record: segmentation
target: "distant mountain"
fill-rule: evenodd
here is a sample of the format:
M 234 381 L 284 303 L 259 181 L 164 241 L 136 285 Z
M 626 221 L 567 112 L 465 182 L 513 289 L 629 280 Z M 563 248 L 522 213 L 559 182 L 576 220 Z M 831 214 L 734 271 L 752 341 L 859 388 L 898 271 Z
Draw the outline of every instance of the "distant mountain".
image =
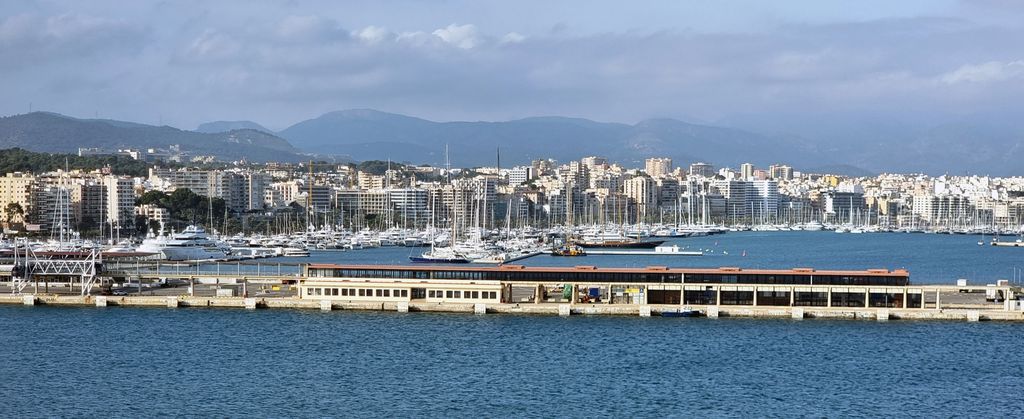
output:
M 79 119 L 48 112 L 31 113 L 0 118 L 0 148 L 20 147 L 30 151 L 47 152 L 76 153 L 79 147 L 97 147 L 106 149 L 129 148 L 165 148 L 177 144 L 182 150 L 194 155 L 213 155 L 222 160 L 234 160 L 245 158 L 251 161 L 297 161 L 302 160 L 297 149 L 285 140 L 271 134 L 251 129 L 244 129 L 218 133 L 203 133 L 181 130 L 166 126 L 155 126 L 119 121 Z
M 631 167 L 642 167 L 645 157 L 670 156 L 679 167 L 697 161 L 736 168 L 740 163 L 750 162 L 762 168 L 774 163 L 789 164 L 798 170 L 863 176 L 883 172 L 908 172 L 966 174 L 1021 175 L 1020 161 L 1024 161 L 1024 130 L 985 124 L 951 123 L 923 129 L 896 123 L 872 123 L 866 120 L 838 132 L 824 130 L 805 135 L 793 134 L 802 130 L 786 130 L 784 124 L 762 125 L 775 134 L 764 134 L 749 130 L 685 122 L 672 119 L 649 119 L 636 124 L 602 123 L 580 118 L 538 117 L 500 122 L 438 122 L 366 109 L 355 109 L 328 113 L 316 118 L 300 122 L 280 132 L 281 136 L 306 152 L 350 155 L 354 160 L 387 159 L 416 163 L 443 164 L 445 145 L 449 147 L 452 164 L 458 166 L 494 165 L 499 146 L 503 166 L 528 163 L 531 159 L 552 158 L 564 162 L 590 155 L 602 156 Z
M 244 121 L 216 121 L 200 124 L 195 131 L 203 133 L 214 133 L 227 132 L 235 130 L 248 129 L 264 132 L 270 134 L 275 134 L 274 132 L 255 122 L 242 120 Z
M 417 163 L 443 164 L 445 144 L 449 147 L 452 164 L 464 166 L 494 165 L 499 146 L 503 165 L 524 164 L 533 159 L 546 158 L 568 161 L 591 155 L 605 156 L 611 160 L 634 166 L 651 156 L 670 156 L 680 165 L 700 160 L 722 165 L 736 165 L 747 160 L 762 165 L 779 162 L 818 161 L 798 144 L 783 138 L 771 138 L 740 130 L 687 123 L 670 119 L 652 119 L 634 125 L 597 122 L 581 118 L 538 117 L 502 122 L 434 122 L 422 119 L 364 109 L 332 112 L 294 125 L 279 133 L 303 151 L 328 154 L 344 153 L 357 160 L 384 159 Z

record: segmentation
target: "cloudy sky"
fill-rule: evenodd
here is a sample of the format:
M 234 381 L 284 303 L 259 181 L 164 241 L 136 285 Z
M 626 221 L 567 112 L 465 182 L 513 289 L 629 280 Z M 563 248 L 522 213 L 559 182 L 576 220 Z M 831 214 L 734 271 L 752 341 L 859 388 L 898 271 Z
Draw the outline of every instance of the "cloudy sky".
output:
M 778 126 L 806 120 L 860 121 L 867 117 L 922 124 L 983 115 L 1012 122 L 1024 108 L 1024 2 L 1010 0 L 800 1 L 778 2 L 748 1 L 445 1 L 60 1 L 4 0 L 0 5 L 0 114 L 8 115 L 43 109 L 81 117 L 112 118 L 193 128 L 202 121 L 250 119 L 275 129 L 336 109 L 371 108 L 440 120 L 500 120 L 539 115 L 563 115 L 630 123 L 654 116 L 733 125 Z

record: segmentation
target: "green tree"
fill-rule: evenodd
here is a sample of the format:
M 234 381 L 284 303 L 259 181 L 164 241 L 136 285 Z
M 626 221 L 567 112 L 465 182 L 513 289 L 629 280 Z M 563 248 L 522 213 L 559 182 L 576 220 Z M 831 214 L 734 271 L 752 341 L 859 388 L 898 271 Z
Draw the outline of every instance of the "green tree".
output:
M 19 203 L 15 202 L 11 202 L 5 206 L 4 211 L 8 223 L 23 222 L 25 211 L 23 207 Z

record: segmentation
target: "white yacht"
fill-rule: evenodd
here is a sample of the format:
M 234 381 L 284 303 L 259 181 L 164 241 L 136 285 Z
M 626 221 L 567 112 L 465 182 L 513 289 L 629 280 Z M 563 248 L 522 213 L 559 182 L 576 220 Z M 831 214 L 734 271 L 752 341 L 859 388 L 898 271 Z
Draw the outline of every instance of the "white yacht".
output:
M 162 259 L 175 261 L 194 260 L 207 260 L 224 259 L 228 257 L 228 251 L 208 236 L 203 228 L 194 225 L 190 225 L 180 233 L 173 233 L 170 237 L 163 235 L 147 237 L 137 249 L 141 252 L 157 253 Z

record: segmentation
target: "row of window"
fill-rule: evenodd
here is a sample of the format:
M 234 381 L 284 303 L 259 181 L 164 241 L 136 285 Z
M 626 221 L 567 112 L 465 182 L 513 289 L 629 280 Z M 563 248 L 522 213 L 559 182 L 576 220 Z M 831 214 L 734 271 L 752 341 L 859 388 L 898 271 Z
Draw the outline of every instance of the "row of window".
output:
M 461 298 L 470 299 L 497 299 L 497 291 L 469 291 L 447 290 L 428 290 L 427 294 L 428 298 L 436 298 L 457 299 Z
M 329 296 L 372 297 L 408 297 L 408 289 L 375 289 L 353 288 L 311 288 L 306 288 L 307 296 Z
M 573 282 L 642 283 L 718 283 L 814 285 L 861 285 L 900 286 L 909 284 L 909 277 L 904 275 L 879 276 L 857 275 L 831 275 L 818 273 L 771 275 L 767 274 L 723 273 L 681 274 L 677 273 L 641 272 L 622 273 L 618 272 L 525 272 L 503 271 L 453 270 L 434 271 L 407 269 L 354 269 L 310 268 L 308 274 L 313 277 L 366 278 L 385 279 L 423 279 L 489 280 L 509 282 L 516 281 Z
M 905 276 L 858 276 L 811 274 L 801 275 L 732 274 L 686 274 L 684 283 L 741 284 L 775 284 L 798 285 L 865 285 L 888 286 L 903 286 L 909 284 L 909 278 Z

